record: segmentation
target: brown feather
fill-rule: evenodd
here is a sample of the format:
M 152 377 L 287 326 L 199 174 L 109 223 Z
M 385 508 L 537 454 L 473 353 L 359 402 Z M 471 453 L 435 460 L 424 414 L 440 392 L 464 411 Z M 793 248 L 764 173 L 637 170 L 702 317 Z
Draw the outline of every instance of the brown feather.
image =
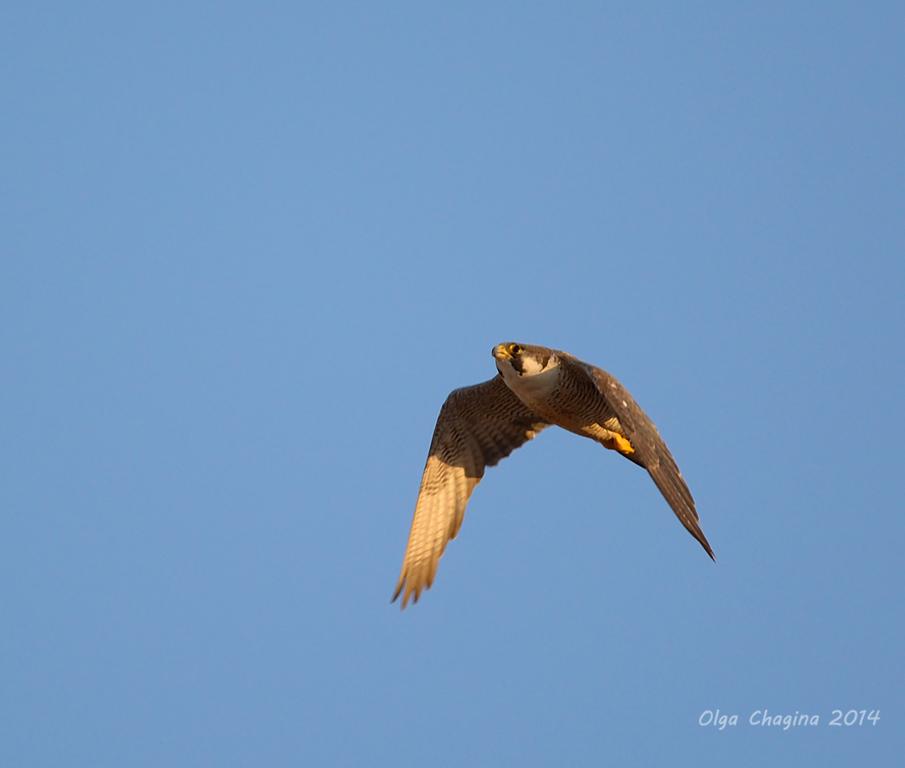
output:
M 625 456 L 647 470 L 659 490 L 683 525 L 700 544 L 711 558 L 715 560 L 714 553 L 699 524 L 699 518 L 692 495 L 679 470 L 675 461 L 653 422 L 635 401 L 628 391 L 617 379 L 602 369 L 572 358 L 572 362 L 578 364 L 594 382 L 615 417 L 624 437 L 628 439 L 634 448 L 635 453 Z
M 453 391 L 448 397 L 439 414 L 424 471 L 400 576 L 392 600 L 402 595 L 403 609 L 410 598 L 416 603 L 422 591 L 431 587 L 441 557 L 449 540 L 455 537 L 459 531 L 470 495 L 484 474 L 485 467 L 496 464 L 548 425 L 520 402 L 499 376 L 489 381 Z

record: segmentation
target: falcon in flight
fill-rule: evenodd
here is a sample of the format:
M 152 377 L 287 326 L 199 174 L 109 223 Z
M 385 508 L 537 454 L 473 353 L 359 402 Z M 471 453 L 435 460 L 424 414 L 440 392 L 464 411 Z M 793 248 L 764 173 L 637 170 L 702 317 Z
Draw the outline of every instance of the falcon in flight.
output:
M 491 349 L 499 375 L 488 381 L 452 391 L 439 413 L 422 479 L 402 568 L 393 598 L 394 602 L 402 594 L 402 607 L 432 585 L 440 558 L 449 540 L 455 538 L 461 526 L 468 499 L 489 465 L 493 466 L 548 426 L 555 425 L 597 442 L 647 470 L 674 513 L 712 559 L 714 554 L 699 524 L 694 500 L 667 446 L 652 422 L 620 382 L 607 372 L 561 351 L 509 342 Z

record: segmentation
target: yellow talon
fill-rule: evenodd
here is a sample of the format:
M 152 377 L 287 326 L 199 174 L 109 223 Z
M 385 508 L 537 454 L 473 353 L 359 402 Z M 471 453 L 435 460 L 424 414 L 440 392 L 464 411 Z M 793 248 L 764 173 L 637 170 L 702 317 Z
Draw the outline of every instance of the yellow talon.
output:
M 635 451 L 629 440 L 619 434 L 611 433 L 611 436 L 607 438 L 604 442 L 605 447 L 619 452 L 625 455 L 633 454 Z

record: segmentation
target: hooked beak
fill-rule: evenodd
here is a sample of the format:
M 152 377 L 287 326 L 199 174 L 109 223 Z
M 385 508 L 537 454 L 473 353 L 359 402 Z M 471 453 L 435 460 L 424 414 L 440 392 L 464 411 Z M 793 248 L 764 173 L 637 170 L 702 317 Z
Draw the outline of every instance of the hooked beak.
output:
M 503 344 L 498 344 L 492 348 L 491 355 L 497 360 L 508 360 L 512 357 Z

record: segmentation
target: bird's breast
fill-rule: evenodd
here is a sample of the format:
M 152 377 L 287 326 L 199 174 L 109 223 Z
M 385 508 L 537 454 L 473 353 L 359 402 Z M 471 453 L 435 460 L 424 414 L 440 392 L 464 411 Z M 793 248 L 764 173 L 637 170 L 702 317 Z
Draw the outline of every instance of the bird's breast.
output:
M 533 375 L 520 375 L 508 365 L 501 372 L 505 382 L 512 392 L 525 404 L 540 414 L 544 412 L 549 404 L 553 395 L 560 383 L 561 369 L 557 366 Z

